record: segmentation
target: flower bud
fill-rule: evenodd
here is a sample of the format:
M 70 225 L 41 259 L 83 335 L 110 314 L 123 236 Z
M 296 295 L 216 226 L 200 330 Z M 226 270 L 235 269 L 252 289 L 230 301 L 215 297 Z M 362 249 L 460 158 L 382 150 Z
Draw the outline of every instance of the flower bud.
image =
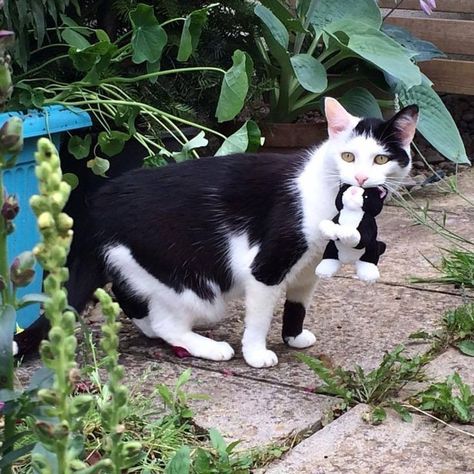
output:
M 17 215 L 19 211 L 19 206 L 18 201 L 14 195 L 10 195 L 5 199 L 1 210 L 1 214 L 5 220 L 13 220 Z
M 49 212 L 44 212 L 39 215 L 38 220 L 38 225 L 41 230 L 44 229 L 50 228 L 54 226 L 54 219 L 51 213 Z
M 1 58 L 0 65 L 0 104 L 2 105 L 6 103 L 10 99 L 13 89 L 10 67 L 8 63 Z
M 18 153 L 23 147 L 23 121 L 18 117 L 12 117 L 0 127 L 0 148 L 3 153 Z
M 15 258 L 10 268 L 10 278 L 14 285 L 18 287 L 23 287 L 28 285 L 34 279 L 35 273 L 33 268 L 35 264 L 35 259 L 33 253 L 29 251 L 25 251 Z

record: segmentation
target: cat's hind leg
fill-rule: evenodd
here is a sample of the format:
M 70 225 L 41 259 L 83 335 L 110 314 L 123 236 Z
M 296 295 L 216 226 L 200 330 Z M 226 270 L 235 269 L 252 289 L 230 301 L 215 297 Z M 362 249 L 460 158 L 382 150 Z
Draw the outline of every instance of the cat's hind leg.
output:
M 234 355 L 234 351 L 228 343 L 223 341 L 216 341 L 198 334 L 192 331 L 194 318 L 188 315 L 180 308 L 172 313 L 164 309 L 162 305 L 151 302 L 149 315 L 145 318 L 133 321 L 141 329 L 143 333 L 149 337 L 160 338 L 172 346 L 186 349 L 192 356 L 215 361 L 221 361 L 230 360 Z
M 315 343 L 316 338 L 312 332 L 303 328 L 303 322 L 313 294 L 316 281 L 316 277 L 314 273 L 313 266 L 309 266 L 300 272 L 288 286 L 287 290 L 283 316 L 282 337 L 285 343 L 289 346 L 295 348 L 305 348 L 309 347 Z

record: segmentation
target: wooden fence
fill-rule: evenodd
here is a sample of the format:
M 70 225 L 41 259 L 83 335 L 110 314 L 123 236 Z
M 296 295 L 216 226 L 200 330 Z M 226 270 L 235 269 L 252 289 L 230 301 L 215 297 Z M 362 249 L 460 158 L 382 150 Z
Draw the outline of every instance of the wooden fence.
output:
M 387 23 L 403 27 L 412 32 L 415 36 L 433 43 L 449 57 L 445 59 L 437 59 L 427 62 L 420 63 L 421 70 L 433 81 L 436 90 L 443 92 L 474 95 L 474 0 L 437 0 L 437 8 L 432 16 L 426 16 L 420 9 L 418 0 L 403 0 L 399 7 L 387 19 Z M 394 5 L 394 0 L 380 0 L 379 5 L 384 8 L 385 15 Z

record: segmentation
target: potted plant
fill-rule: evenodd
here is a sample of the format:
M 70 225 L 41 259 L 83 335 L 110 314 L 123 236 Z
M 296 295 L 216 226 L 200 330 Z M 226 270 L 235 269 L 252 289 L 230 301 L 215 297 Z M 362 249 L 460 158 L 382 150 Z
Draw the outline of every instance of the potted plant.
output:
M 321 99 L 327 95 L 336 96 L 352 114 L 378 117 L 382 116 L 381 106 L 391 108 L 417 103 L 422 111 L 418 130 L 437 150 L 448 158 L 459 163 L 468 162 L 465 150 L 454 121 L 438 96 L 431 87 L 431 83 L 419 70 L 416 61 L 427 60 L 443 54 L 429 42 L 419 40 L 401 28 L 384 27 L 381 12 L 375 0 L 353 0 L 341 3 L 330 0 L 297 0 L 291 8 L 287 2 L 276 0 L 262 0 L 255 7 L 255 13 L 261 21 L 264 35 L 256 39 L 261 59 L 265 65 L 268 77 L 273 81 L 273 86 L 268 95 L 269 112 L 265 122 L 261 126 L 267 145 L 272 146 L 273 135 L 279 146 L 284 136 L 294 147 L 299 145 L 294 141 L 300 130 L 303 140 L 300 147 L 316 143 L 321 137 L 322 132 L 313 124 L 294 124 L 296 119 L 307 112 L 320 110 Z

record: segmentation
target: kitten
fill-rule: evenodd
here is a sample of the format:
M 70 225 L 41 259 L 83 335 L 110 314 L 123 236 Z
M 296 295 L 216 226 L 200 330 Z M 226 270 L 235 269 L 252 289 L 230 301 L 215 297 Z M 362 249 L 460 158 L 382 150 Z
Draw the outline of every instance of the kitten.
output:
M 362 119 L 352 116 L 335 99 L 327 98 L 325 102 L 329 139 L 310 153 L 294 156 L 270 154 L 239 154 L 231 156 L 205 158 L 155 169 L 139 169 L 107 182 L 92 199 L 88 226 L 77 230 L 70 256 L 70 280 L 68 286 L 71 304 L 81 312 L 95 288 L 111 280 L 114 293 L 123 310 L 147 337 L 163 339 L 171 345 L 183 347 L 193 356 L 218 361 L 231 359 L 235 352 L 228 343 L 215 341 L 193 332 L 196 325 L 220 322 L 230 299 L 245 297 L 246 312 L 242 348 L 245 361 L 252 367 L 270 367 L 278 363 L 277 355 L 266 347 L 266 339 L 277 300 L 286 291 L 282 336 L 290 347 L 305 348 L 315 344 L 315 336 L 302 325 L 316 280 L 315 270 L 327 243 L 320 234 L 319 223 L 324 219 L 330 219 L 337 213 L 334 202 L 341 183 L 370 187 L 382 185 L 392 189 L 407 175 L 411 166 L 409 147 L 415 132 L 419 108 L 409 105 L 390 120 Z M 374 158 L 381 155 L 388 158 L 385 164 L 376 164 Z M 344 160 L 350 153 L 354 160 Z

